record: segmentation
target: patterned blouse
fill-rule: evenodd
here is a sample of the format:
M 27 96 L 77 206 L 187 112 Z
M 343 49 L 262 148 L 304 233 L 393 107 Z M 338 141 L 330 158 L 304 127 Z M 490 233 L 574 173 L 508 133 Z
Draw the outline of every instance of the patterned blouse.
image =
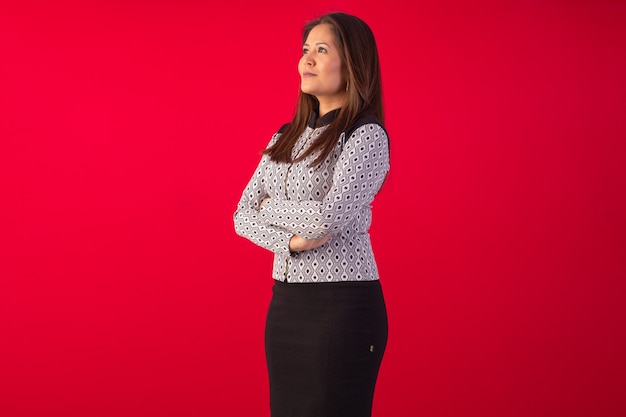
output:
M 237 233 L 262 247 L 274 252 L 273 279 L 295 283 L 316 283 L 320 282 L 377 280 L 379 276 L 368 232 L 371 222 L 371 203 L 382 184 L 389 169 L 389 146 L 386 131 L 380 124 L 371 119 L 354 127 L 347 140 L 345 132 L 341 134 L 335 151 L 318 167 L 312 165 L 317 152 L 296 163 L 277 163 L 264 154 L 243 193 L 234 216 L 235 229 Z M 303 153 L 337 115 L 337 111 L 331 111 L 316 122 L 313 116 L 292 150 L 294 159 Z M 316 239 L 332 234 L 331 240 L 317 248 L 296 253 L 289 250 L 289 242 L 294 233 L 304 238 Z M 279 130 L 272 138 L 268 146 L 276 142 L 281 134 Z M 271 198 L 259 210 L 260 202 L 267 197 Z

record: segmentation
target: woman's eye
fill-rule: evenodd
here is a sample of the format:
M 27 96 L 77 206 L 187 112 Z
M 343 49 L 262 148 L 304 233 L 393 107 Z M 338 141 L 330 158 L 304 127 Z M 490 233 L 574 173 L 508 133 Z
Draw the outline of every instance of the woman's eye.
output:
M 302 48 L 304 49 L 302 50 L 303 54 L 306 54 L 310 51 L 306 48 Z
M 322 47 L 321 46 L 318 50 L 319 53 L 325 53 L 327 52 L 326 48 Z

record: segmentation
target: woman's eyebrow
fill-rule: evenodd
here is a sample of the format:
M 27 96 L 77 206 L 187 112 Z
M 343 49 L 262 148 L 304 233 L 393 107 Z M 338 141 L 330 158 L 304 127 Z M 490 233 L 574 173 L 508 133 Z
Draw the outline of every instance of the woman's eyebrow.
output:
M 314 44 L 316 45 L 324 45 L 329 46 L 331 45 L 326 42 L 320 41 L 319 41 Z M 309 46 L 309 44 L 308 43 L 304 43 L 303 46 Z

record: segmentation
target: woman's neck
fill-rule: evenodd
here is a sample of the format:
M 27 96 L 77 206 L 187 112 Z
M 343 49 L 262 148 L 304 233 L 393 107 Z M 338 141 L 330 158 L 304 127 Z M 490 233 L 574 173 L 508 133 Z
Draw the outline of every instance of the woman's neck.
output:
M 318 100 L 319 104 L 318 113 L 318 117 L 321 117 L 330 112 L 339 108 L 344 107 L 346 99 L 345 96 L 338 99 L 330 100 Z

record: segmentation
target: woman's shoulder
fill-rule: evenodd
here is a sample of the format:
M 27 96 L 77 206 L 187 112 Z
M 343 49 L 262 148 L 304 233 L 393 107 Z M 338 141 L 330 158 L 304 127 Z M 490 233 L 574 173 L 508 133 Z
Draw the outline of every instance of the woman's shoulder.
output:
M 280 134 L 284 133 L 290 124 L 291 123 L 287 123 L 283 124 L 280 128 L 276 133 L 282 133 Z
M 386 130 L 382 122 L 376 117 L 370 114 L 362 114 L 356 118 L 354 122 L 344 131 L 346 139 L 347 138 L 351 137 L 353 133 L 362 127 L 369 125 L 376 125 L 386 133 Z
M 361 126 L 367 124 L 377 124 L 383 127 L 383 123 L 375 116 L 367 113 L 365 113 L 358 116 L 353 124 L 354 125 Z

